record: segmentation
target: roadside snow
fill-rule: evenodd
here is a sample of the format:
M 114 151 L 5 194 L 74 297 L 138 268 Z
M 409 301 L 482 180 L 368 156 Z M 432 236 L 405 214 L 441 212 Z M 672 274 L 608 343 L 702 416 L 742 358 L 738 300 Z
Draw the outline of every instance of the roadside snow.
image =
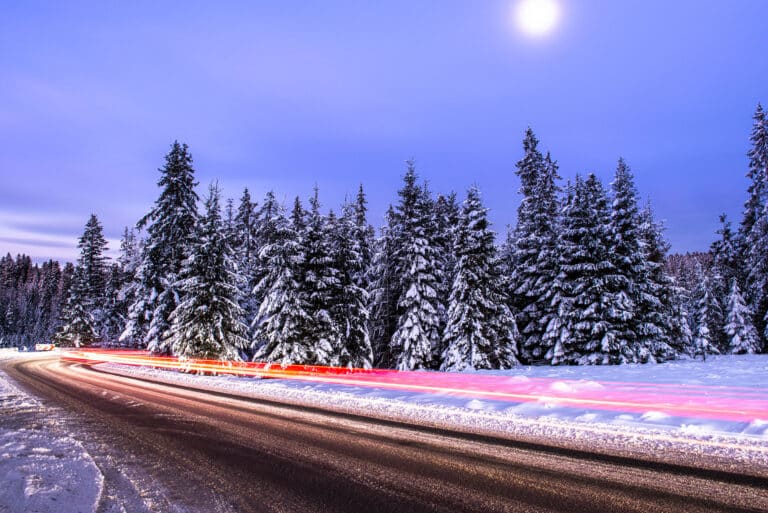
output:
M 721 463 L 748 462 L 768 471 L 768 412 L 746 423 L 706 418 L 672 416 L 650 408 L 643 412 L 601 410 L 558 404 L 558 398 L 586 392 L 599 394 L 619 383 L 624 391 L 644 393 L 651 386 L 669 384 L 669 393 L 675 394 L 678 387 L 706 385 L 706 390 L 696 389 L 699 394 L 744 394 L 749 397 L 768 398 L 768 355 L 753 356 L 725 356 L 709 359 L 706 363 L 690 361 L 653 365 L 633 365 L 606 367 L 519 367 L 510 371 L 471 373 L 503 375 L 516 383 L 535 383 L 547 378 L 552 395 L 538 401 L 518 403 L 457 395 L 427 393 L 293 380 L 193 375 L 172 371 L 107 363 L 97 366 L 113 373 L 255 398 L 325 408 L 342 412 L 503 436 L 581 446 L 587 449 L 599 446 L 616 448 L 638 454 L 671 453 L 717 460 Z
M 0 484 L 0 513 L 83 513 L 95 511 L 102 492 L 104 478 L 93 460 L 80 443 L 67 435 L 60 418 L 36 400 L 12 384 L 4 373 L 0 370 Z M 12 356 L 4 351 L 0 358 L 6 359 Z

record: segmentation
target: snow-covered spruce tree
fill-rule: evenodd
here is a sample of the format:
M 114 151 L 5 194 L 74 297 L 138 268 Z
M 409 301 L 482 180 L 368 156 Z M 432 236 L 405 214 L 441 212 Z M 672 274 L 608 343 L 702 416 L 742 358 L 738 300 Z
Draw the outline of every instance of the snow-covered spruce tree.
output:
M 60 298 L 60 288 L 62 272 L 58 262 L 51 260 L 42 264 L 41 269 L 41 277 L 39 285 L 39 304 L 38 315 L 35 321 L 35 327 L 33 331 L 33 340 L 52 341 L 58 327 L 58 322 L 60 311 L 58 307 L 58 303 Z M 0 310 L 2 309 L 2 305 L 0 301 Z
M 720 214 L 719 219 L 721 225 L 717 232 L 719 239 L 712 243 L 710 248 L 710 252 L 712 256 L 713 274 L 719 276 L 723 283 L 723 300 L 721 304 L 727 304 L 728 288 L 727 284 L 731 284 L 734 279 L 742 283 L 744 277 L 739 264 L 739 254 L 737 245 L 737 241 L 732 231 L 730 221 L 728 221 L 726 214 Z
M 332 237 L 332 253 L 334 266 L 339 276 L 333 293 L 333 303 L 331 307 L 331 315 L 340 337 L 340 352 L 337 358 L 339 366 L 354 368 L 372 368 L 373 356 L 368 328 L 369 317 L 368 306 L 368 293 L 360 284 L 360 279 L 365 273 L 365 250 L 363 246 L 367 241 L 367 237 L 361 238 L 358 204 L 352 205 L 345 203 L 342 215 L 338 220 L 331 216 L 329 221 Z
M 753 323 L 764 342 L 768 340 L 768 122 L 762 106 L 758 105 L 754 118 L 754 124 L 750 140 L 753 146 L 749 152 L 749 171 L 747 175 L 750 180 L 749 196 L 745 205 L 744 214 L 739 233 L 741 253 L 741 261 L 745 267 L 745 291 L 749 305 L 754 314 Z
M 63 313 L 63 322 L 57 338 L 63 345 L 86 345 L 104 339 L 108 334 L 106 285 L 109 275 L 107 258 L 104 254 L 108 244 L 103 235 L 103 229 L 96 216 L 92 214 L 86 224 L 83 233 L 78 242 L 80 253 L 76 266 L 76 272 Z
M 637 355 L 627 343 L 623 332 L 616 328 L 622 326 L 631 305 L 624 296 L 613 293 L 610 286 L 616 271 L 611 259 L 610 216 L 604 191 L 598 179 L 592 174 L 585 180 L 578 177 L 564 212 L 563 225 L 560 240 L 560 273 L 556 281 L 554 303 L 557 313 L 544 337 L 555 342 L 545 357 L 554 364 L 617 364 L 637 361 Z
M 182 298 L 175 286 L 184 260 L 189 256 L 198 218 L 197 207 L 198 197 L 194 189 L 196 185 L 191 155 L 186 144 L 174 142 L 170 152 L 166 155 L 164 167 L 160 169 L 161 177 L 158 182 L 161 192 L 152 210 L 139 221 L 138 228 L 147 227 L 147 236 L 142 251 L 141 262 L 137 272 L 138 288 L 134 302 L 129 308 L 128 321 L 120 340 L 142 340 L 152 352 L 164 354 L 170 352 L 170 316 Z
M 750 139 L 752 146 L 748 153 L 749 161 L 749 168 L 747 176 L 750 182 L 748 189 L 748 198 L 745 203 L 743 216 L 739 230 L 740 247 L 742 258 L 747 258 L 749 251 L 750 233 L 764 209 L 768 195 L 768 121 L 762 105 L 758 103 L 753 119 L 753 127 Z
M 693 356 L 695 353 L 695 349 L 688 310 L 686 303 L 689 299 L 686 296 L 686 291 L 681 287 L 674 285 L 672 292 L 672 301 L 670 307 L 670 346 L 675 353 L 675 358 L 682 355 Z
M 235 228 L 235 219 L 236 215 L 234 205 L 234 200 L 231 198 L 227 198 L 224 210 L 224 215 L 222 221 L 222 229 L 225 235 L 225 237 L 232 246 L 236 237 Z
M 722 328 L 723 324 L 723 316 L 719 304 L 713 294 L 709 277 L 699 266 L 696 271 L 699 276 L 699 284 L 694 294 L 695 313 L 694 328 L 694 339 L 693 344 L 695 348 L 695 355 L 701 355 L 705 359 L 707 354 L 720 354 L 715 338 L 713 335 L 713 330 Z
M 417 187 L 414 162 L 409 160 L 403 188 L 398 192 L 401 199 L 396 212 L 396 219 L 398 226 L 396 244 L 396 273 L 401 289 L 397 305 L 397 327 L 390 344 L 396 368 L 400 370 L 426 369 L 431 367 L 433 351 L 440 343 L 439 297 L 438 292 L 441 276 L 439 255 L 434 239 L 434 233 L 430 226 L 434 218 L 434 205 L 425 188 Z
M 257 236 L 256 232 L 257 226 L 257 204 L 252 200 L 247 186 L 243 191 L 237 211 L 234 217 L 234 229 L 235 233 L 233 241 L 233 245 L 236 249 L 235 253 L 238 260 L 250 265 L 255 258 L 257 252 L 256 241 Z
M 99 340 L 99 334 L 97 330 L 96 322 L 91 312 L 91 306 L 88 298 L 89 290 L 82 267 L 78 266 L 75 271 L 65 304 L 62 310 L 61 324 L 54 338 L 55 342 L 62 347 L 78 347 L 87 346 Z
M 359 249 L 360 259 L 360 267 L 356 272 L 355 281 L 358 286 L 367 291 L 372 281 L 371 271 L 374 255 L 374 248 L 375 230 L 369 223 L 367 219 L 367 199 L 362 184 L 358 187 L 358 190 L 353 207 L 354 227 L 355 225 L 354 235 Z
M 371 315 L 369 330 L 374 357 L 374 366 L 384 368 L 394 367 L 394 359 L 390 344 L 392 336 L 397 328 L 397 304 L 401 289 L 397 269 L 397 228 L 394 210 L 390 204 L 386 214 L 386 221 L 374 246 L 374 251 L 371 269 L 369 308 Z
M 332 318 L 330 310 L 336 299 L 334 296 L 339 284 L 338 270 L 336 269 L 331 247 L 331 235 L 326 218 L 321 214 L 317 186 L 315 186 L 313 196 L 310 200 L 310 209 L 304 231 L 301 237 L 305 256 L 302 288 L 307 293 L 308 313 L 311 320 L 309 330 L 312 346 L 312 354 L 311 361 L 303 362 L 323 365 L 339 365 L 339 357 L 341 350 L 340 334 Z
M 254 247 L 255 251 L 252 275 L 253 288 L 250 295 L 252 301 L 257 307 L 257 312 L 265 298 L 266 288 L 258 286 L 260 282 L 270 274 L 269 257 L 264 251 L 264 249 L 278 242 L 285 233 L 283 224 L 286 220 L 285 217 L 284 206 L 278 203 L 273 192 L 269 190 L 256 213 L 254 240 Z M 260 321 L 256 316 L 251 322 L 252 327 L 257 325 Z
M 609 277 L 608 285 L 611 290 L 627 308 L 613 320 L 615 328 L 628 346 L 627 350 L 633 352 L 635 361 L 647 361 L 650 357 L 647 347 L 652 341 L 665 335 L 655 321 L 658 314 L 662 307 L 655 297 L 647 295 L 645 260 L 641 247 L 639 228 L 639 216 L 634 178 L 625 161 L 620 157 L 612 184 L 613 197 L 610 222 L 611 240 L 610 255 L 615 271 Z
M 137 296 L 142 289 L 138 280 L 138 269 L 141 262 L 142 242 L 136 235 L 135 230 L 125 227 L 121 240 L 120 254 L 117 259 L 120 275 L 120 284 L 118 289 L 115 308 L 119 310 L 122 317 L 122 324 L 119 331 L 116 335 L 115 340 L 119 339 L 122 344 L 133 345 L 140 345 L 142 340 L 133 340 L 130 336 L 123 337 L 124 329 L 128 321 L 128 311 L 136 301 Z
M 494 239 L 494 234 L 490 229 L 487 217 L 487 209 L 483 207 L 478 189 L 473 187 L 469 190 L 458 223 L 453 251 L 457 258 L 454 281 L 451 290 L 444 339 L 445 348 L 442 357 L 441 370 L 458 371 L 468 368 L 475 369 L 505 369 L 517 364 L 517 330 L 514 318 L 506 303 L 507 298 L 499 274 L 499 265 Z
M 454 252 L 455 239 L 460 217 L 460 210 L 455 193 L 453 191 L 448 195 L 439 194 L 434 203 L 434 239 L 439 254 L 442 277 L 438 291 L 440 324 L 442 334 L 444 332 L 447 319 L 448 304 L 455 273 L 455 269 L 457 257 Z M 441 344 L 433 350 L 433 362 L 440 362 L 445 348 L 444 339 Z
M 725 324 L 725 332 L 728 338 L 727 343 L 727 352 L 734 354 L 747 354 L 758 353 L 762 348 L 762 343 L 752 323 L 752 313 L 747 306 L 742 296 L 736 280 L 734 279 L 731 286 L 729 297 L 727 304 Z
M 681 321 L 677 318 L 681 312 L 676 309 L 675 301 L 678 297 L 674 281 L 667 273 L 665 267 L 666 257 L 669 247 L 663 235 L 663 225 L 655 220 L 649 203 L 640 213 L 638 219 L 639 227 L 638 231 L 643 258 L 643 273 L 639 278 L 636 290 L 637 331 L 642 350 L 647 351 L 647 358 L 659 362 L 674 358 L 677 354 L 672 345 L 686 344 L 685 326 L 676 324 Z M 676 342 L 673 339 L 673 331 L 683 339 Z M 639 361 L 647 361 L 642 356 Z
M 244 313 L 237 301 L 238 296 L 235 257 L 223 229 L 218 185 L 212 184 L 205 202 L 205 215 L 201 218 L 190 248 L 190 254 L 182 264 L 179 281 L 174 285 L 183 298 L 171 315 L 172 326 L 170 340 L 172 353 L 183 359 L 192 358 L 231 360 L 241 360 L 241 352 L 248 346 L 247 328 L 243 321 Z
M 768 202 L 766 202 L 764 209 L 756 221 L 748 238 L 748 244 L 749 248 L 745 264 L 747 269 L 745 287 L 750 308 L 754 313 L 753 322 L 764 343 L 768 343 Z
M 100 308 L 100 303 L 104 298 L 106 283 L 108 276 L 108 258 L 103 254 L 107 249 L 108 244 L 103 234 L 103 228 L 95 215 L 91 215 L 85 226 L 84 232 L 78 243 L 80 254 L 76 265 L 81 269 L 80 274 L 85 290 L 86 299 L 92 308 Z
M 118 345 L 119 337 L 125 325 L 127 314 L 127 304 L 122 293 L 125 283 L 126 276 L 119 263 L 113 263 L 108 269 L 107 280 L 105 286 L 104 299 L 102 308 L 103 314 L 101 324 L 101 328 L 102 338 L 105 344 L 111 346 Z
M 239 303 L 245 314 L 245 322 L 249 327 L 252 323 L 260 306 L 252 292 L 256 284 L 258 246 L 257 245 L 257 220 L 256 203 L 252 201 L 249 191 L 245 188 L 241 197 L 239 205 L 233 221 L 233 231 L 231 243 L 237 264 L 238 276 Z
M 557 165 L 548 154 L 545 158 L 538 149 L 538 140 L 528 127 L 523 143 L 525 153 L 523 159 L 517 163 L 517 173 L 521 182 L 520 192 L 523 197 L 518 210 L 517 224 L 513 234 L 514 243 L 509 256 L 507 265 L 512 271 L 510 278 L 512 307 L 518 312 L 517 319 L 521 334 L 521 357 L 529 362 L 548 360 L 549 347 L 544 344 L 543 335 L 554 314 L 551 305 L 553 283 L 558 273 L 557 239 L 559 202 L 556 182 L 559 178 Z
M 256 322 L 253 346 L 255 353 L 254 360 L 277 363 L 283 365 L 302 363 L 312 363 L 314 355 L 310 329 L 313 322 L 310 313 L 304 278 L 305 254 L 301 238 L 306 226 L 305 218 L 306 214 L 297 196 L 291 215 L 290 221 L 286 220 L 279 208 L 271 219 L 273 242 L 262 248 L 260 258 L 267 273 L 257 285 L 256 292 L 259 297 L 263 297 Z
M 456 232 L 458 228 L 461 212 L 461 208 L 457 200 L 456 193 L 452 192 L 447 195 L 439 194 L 436 199 L 434 205 L 436 228 L 435 242 L 440 252 L 444 277 L 443 282 L 441 301 L 447 304 L 448 297 L 451 289 L 457 257 L 454 252 Z

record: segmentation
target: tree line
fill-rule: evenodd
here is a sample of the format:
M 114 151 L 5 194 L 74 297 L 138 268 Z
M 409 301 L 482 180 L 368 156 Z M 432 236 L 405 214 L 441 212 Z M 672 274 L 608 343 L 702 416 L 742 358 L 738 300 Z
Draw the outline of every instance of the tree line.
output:
M 541 151 L 532 129 L 525 131 L 522 159 L 516 165 L 521 197 L 516 224 L 500 242 L 490 225 L 480 191 L 472 186 L 461 203 L 455 194 L 435 194 L 419 178 L 413 161 L 408 162 L 396 203 L 390 206 L 378 235 L 367 219 L 367 202 L 363 187 L 337 211 L 323 211 L 317 188 L 306 204 L 297 197 L 290 206 L 280 203 L 271 191 L 257 204 L 246 188 L 239 200 L 223 203 L 218 186 L 212 183 L 201 203 L 188 146 L 175 142 L 160 169 L 159 195 L 152 209 L 131 229 L 125 229 L 119 258 L 112 264 L 104 256 L 106 244 L 97 216 L 90 217 L 79 243 L 80 252 L 60 312 L 55 338 L 61 345 L 124 344 L 185 358 L 254 359 L 267 362 L 407 369 L 504 369 L 519 364 L 607 364 L 660 362 L 686 355 L 761 352 L 766 338 L 768 226 L 768 140 L 763 109 L 758 107 L 751 139 L 749 196 L 740 229 L 733 234 L 726 219 L 710 252 L 711 264 L 693 266 L 667 257 L 668 245 L 649 205 L 641 206 L 630 167 L 620 158 L 612 181 L 607 187 L 593 174 L 577 176 L 563 185 L 556 160 Z

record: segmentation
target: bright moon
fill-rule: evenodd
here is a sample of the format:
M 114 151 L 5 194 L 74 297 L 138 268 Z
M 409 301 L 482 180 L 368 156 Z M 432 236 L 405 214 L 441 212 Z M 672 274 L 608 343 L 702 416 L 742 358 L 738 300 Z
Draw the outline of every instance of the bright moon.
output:
M 516 16 L 517 22 L 521 29 L 531 35 L 543 35 L 551 31 L 557 23 L 560 13 L 559 7 L 555 0 L 520 0 L 517 6 Z

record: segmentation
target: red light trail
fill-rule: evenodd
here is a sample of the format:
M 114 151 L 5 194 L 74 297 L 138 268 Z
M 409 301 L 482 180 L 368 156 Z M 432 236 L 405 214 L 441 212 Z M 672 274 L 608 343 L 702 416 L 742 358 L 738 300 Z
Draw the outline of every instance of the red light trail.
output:
M 88 364 L 109 363 L 224 375 L 285 379 L 467 397 L 517 403 L 545 403 L 569 407 L 636 413 L 657 412 L 672 416 L 701 418 L 741 422 L 751 422 L 757 419 L 768 420 L 768 394 L 760 388 L 605 381 L 568 380 L 519 376 L 376 369 L 367 370 L 305 365 L 284 365 L 253 362 L 226 362 L 215 360 L 180 360 L 176 358 L 152 356 L 143 351 L 82 349 L 62 353 L 62 359 Z

